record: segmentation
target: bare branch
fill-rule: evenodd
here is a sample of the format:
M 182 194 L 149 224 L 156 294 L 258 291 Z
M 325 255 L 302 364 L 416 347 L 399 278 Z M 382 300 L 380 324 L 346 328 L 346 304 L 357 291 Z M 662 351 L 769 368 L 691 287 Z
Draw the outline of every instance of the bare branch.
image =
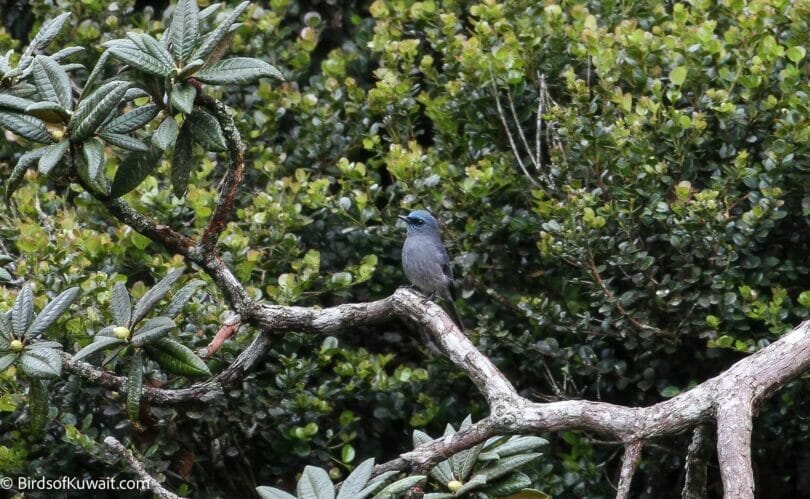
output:
M 181 499 L 177 495 L 167 490 L 152 476 L 146 470 L 144 464 L 139 461 L 130 450 L 126 449 L 123 444 L 113 437 L 109 436 L 104 439 L 105 445 L 115 454 L 118 459 L 126 462 L 130 469 L 138 475 L 141 480 L 145 480 L 149 485 L 149 487 L 154 494 L 161 499 Z
M 751 458 L 752 409 L 750 393 L 745 394 L 746 390 L 740 390 L 743 394 L 736 394 L 726 397 L 717 409 L 717 449 L 722 481 L 724 486 L 724 497 L 728 499 L 753 499 L 755 486 Z M 740 386 L 725 381 L 721 386 L 730 390 L 739 390 Z
M 199 357 L 206 359 L 210 357 L 221 348 L 225 341 L 233 337 L 241 326 L 241 318 L 237 313 L 228 317 L 223 324 L 207 347 L 198 352 Z
M 642 441 L 634 441 L 626 444 L 617 490 L 616 499 L 627 499 L 629 495 L 632 478 L 637 468 L 640 458 L 643 445 Z
M 699 424 L 693 431 L 692 439 L 687 452 L 685 469 L 686 475 L 682 492 L 682 499 L 705 499 L 706 495 L 707 475 L 707 463 L 709 458 L 710 444 L 710 430 L 708 424 Z

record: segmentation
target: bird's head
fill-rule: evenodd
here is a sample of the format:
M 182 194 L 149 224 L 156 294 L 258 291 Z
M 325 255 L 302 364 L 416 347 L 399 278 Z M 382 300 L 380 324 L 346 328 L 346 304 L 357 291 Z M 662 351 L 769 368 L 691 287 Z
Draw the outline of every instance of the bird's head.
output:
M 409 234 L 416 234 L 439 233 L 438 221 L 428 212 L 424 210 L 416 210 L 405 216 L 401 215 L 397 217 L 401 219 L 407 224 L 407 230 Z

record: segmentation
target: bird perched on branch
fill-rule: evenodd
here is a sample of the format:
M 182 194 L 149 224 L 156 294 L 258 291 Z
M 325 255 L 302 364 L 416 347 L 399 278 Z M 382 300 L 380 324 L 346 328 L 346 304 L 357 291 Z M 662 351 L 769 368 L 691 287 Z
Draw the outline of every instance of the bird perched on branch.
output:
M 411 283 L 417 288 L 431 297 L 437 296 L 446 300 L 451 317 L 461 330 L 465 330 L 454 304 L 455 297 L 454 282 L 447 252 L 443 242 L 437 221 L 430 213 L 424 210 L 416 210 L 405 216 L 399 216 L 407 225 L 407 235 L 402 252 L 402 263 L 404 272 Z

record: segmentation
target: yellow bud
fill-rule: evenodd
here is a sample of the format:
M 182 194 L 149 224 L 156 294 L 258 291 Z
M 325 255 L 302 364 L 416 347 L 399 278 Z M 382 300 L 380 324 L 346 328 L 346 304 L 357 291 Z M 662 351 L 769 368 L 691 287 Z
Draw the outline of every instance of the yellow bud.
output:
M 22 341 L 16 339 L 11 342 L 10 347 L 10 348 L 12 352 L 19 352 L 23 349 L 23 345 Z
M 122 326 L 118 326 L 113 329 L 113 333 L 116 338 L 124 340 L 124 339 L 128 339 L 130 334 L 130 330 L 126 327 Z
M 446 484 L 447 488 L 452 492 L 455 492 L 460 489 L 463 485 L 463 483 L 457 480 L 452 480 Z

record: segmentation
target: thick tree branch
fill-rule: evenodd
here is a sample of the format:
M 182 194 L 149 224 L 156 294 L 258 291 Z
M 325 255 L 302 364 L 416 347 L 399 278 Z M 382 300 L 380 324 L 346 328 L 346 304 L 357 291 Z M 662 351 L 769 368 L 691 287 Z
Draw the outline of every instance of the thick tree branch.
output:
M 124 461 L 132 471 L 136 473 L 141 480 L 145 480 L 148 484 L 152 492 L 160 499 L 181 499 L 177 495 L 167 490 L 153 477 L 147 472 L 144 465 L 134 456 L 132 452 L 125 448 L 124 445 L 112 436 L 105 437 L 104 443 L 117 458 Z

